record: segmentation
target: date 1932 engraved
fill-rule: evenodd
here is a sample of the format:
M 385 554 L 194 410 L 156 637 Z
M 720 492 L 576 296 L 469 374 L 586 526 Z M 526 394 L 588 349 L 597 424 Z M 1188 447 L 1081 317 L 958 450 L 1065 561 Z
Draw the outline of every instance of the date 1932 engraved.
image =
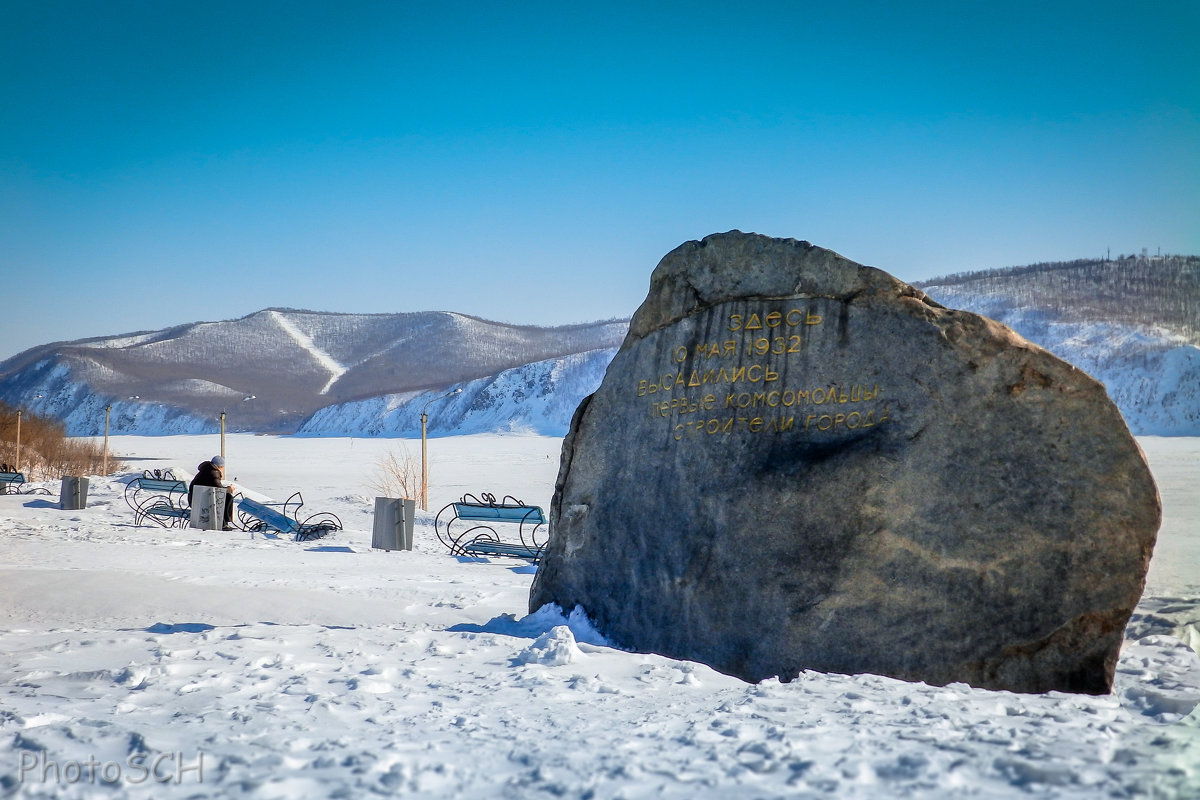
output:
M 834 382 L 804 387 L 786 386 L 792 380 L 781 381 L 781 363 L 803 351 L 808 339 L 802 334 L 806 327 L 822 325 L 823 317 L 808 309 L 794 309 L 728 314 L 723 327 L 738 336 L 678 346 L 671 351 L 672 368 L 637 382 L 636 397 L 650 399 L 648 411 L 652 418 L 677 420 L 672 427 L 673 438 L 678 441 L 691 434 L 712 435 L 743 433 L 831 432 L 870 428 L 890 420 L 889 408 L 880 404 L 880 385 Z M 816 405 L 834 408 L 805 410 Z

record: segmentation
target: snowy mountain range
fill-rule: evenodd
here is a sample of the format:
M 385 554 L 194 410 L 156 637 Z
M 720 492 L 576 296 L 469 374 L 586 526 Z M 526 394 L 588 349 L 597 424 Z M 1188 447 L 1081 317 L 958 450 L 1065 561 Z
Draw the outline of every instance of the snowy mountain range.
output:
M 413 432 L 387 423 L 363 420 L 362 408 L 381 408 L 445 393 L 452 386 L 465 386 L 486 398 L 499 397 L 500 387 L 525 380 L 529 388 L 511 387 L 514 396 L 547 391 L 596 360 L 579 354 L 617 346 L 627 330 L 627 320 L 545 328 L 504 324 L 450 312 L 362 315 L 267 309 L 236 320 L 197 323 L 168 329 L 44 345 L 0 362 L 0 400 L 64 421 L 70 435 L 103 434 L 105 410 L 110 405 L 109 433 L 162 434 L 214 432 L 224 412 L 227 430 L 266 432 L 317 431 L 309 417 L 322 408 L 334 407 L 321 418 L 349 432 L 336 409 L 348 408 L 361 425 L 397 434 Z M 476 418 L 465 393 L 456 404 L 464 420 Z M 497 382 L 497 377 L 516 367 L 518 373 Z M 531 429 L 543 429 L 536 418 L 529 419 Z
M 102 434 L 106 407 L 111 405 L 110 432 L 154 435 L 215 432 L 225 411 L 227 430 L 351 436 L 416 436 L 422 409 L 428 410 L 430 436 L 511 430 L 563 436 L 578 402 L 598 386 L 627 329 L 628 319 L 549 328 L 503 324 L 448 312 L 365 315 L 322 313 L 275 308 L 238 319 L 39 346 L 0 363 L 0 400 L 63 421 L 71 435 Z M 1074 261 L 959 274 L 915 284 L 943 305 L 977 312 L 1001 322 L 1103 381 L 1136 435 L 1200 435 L 1200 257 L 1168 256 Z
M 365 436 L 411 436 L 420 431 L 420 412 L 428 404 L 428 422 L 430 435 L 517 432 L 557 436 L 565 435 L 571 418 L 580 401 L 598 387 L 617 348 L 612 347 L 526 364 L 494 375 L 456 385 L 462 391 L 439 402 L 429 402 L 445 395 L 445 391 L 390 394 L 326 407 L 316 412 L 297 430 L 300 435 Z

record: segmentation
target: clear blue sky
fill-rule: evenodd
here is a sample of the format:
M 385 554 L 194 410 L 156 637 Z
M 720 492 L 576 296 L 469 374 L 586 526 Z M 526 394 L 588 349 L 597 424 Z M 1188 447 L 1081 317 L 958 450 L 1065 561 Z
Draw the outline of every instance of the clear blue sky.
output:
M 454 310 L 515 323 L 556 324 L 630 315 L 644 297 L 650 270 L 680 242 L 733 228 L 807 240 L 910 281 L 961 270 L 1138 251 L 1200 253 L 1200 3 L 1194 2 L 721 2 L 333 2 L 2 0 L 0 24 L 0 359 L 40 343 L 240 316 L 271 305 L 346 312 Z

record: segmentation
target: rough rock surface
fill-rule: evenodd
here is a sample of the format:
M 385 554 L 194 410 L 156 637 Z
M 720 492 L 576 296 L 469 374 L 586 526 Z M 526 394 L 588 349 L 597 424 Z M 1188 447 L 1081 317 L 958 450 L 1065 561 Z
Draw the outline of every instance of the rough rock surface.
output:
M 551 542 L 531 588 L 530 610 L 550 602 L 584 609 L 603 633 L 624 647 L 702 662 L 748 680 L 795 677 L 803 670 L 881 674 L 909 680 L 1023 691 L 1109 692 L 1124 627 L 1140 596 L 1161 515 L 1157 491 L 1142 454 L 1103 387 L 1087 375 L 987 318 L 941 307 L 904 282 L 806 242 L 732 232 L 686 243 L 667 255 L 652 274 L 650 290 L 600 388 L 577 408 L 564 448 L 550 515 Z

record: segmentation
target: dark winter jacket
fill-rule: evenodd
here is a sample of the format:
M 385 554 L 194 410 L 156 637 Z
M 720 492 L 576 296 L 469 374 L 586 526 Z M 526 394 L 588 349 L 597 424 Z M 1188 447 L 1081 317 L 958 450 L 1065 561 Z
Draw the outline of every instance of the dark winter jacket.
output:
M 198 472 L 189 485 L 188 495 L 190 504 L 192 501 L 193 487 L 198 485 L 215 487 L 222 486 L 219 470 L 209 461 L 203 461 L 197 468 Z

